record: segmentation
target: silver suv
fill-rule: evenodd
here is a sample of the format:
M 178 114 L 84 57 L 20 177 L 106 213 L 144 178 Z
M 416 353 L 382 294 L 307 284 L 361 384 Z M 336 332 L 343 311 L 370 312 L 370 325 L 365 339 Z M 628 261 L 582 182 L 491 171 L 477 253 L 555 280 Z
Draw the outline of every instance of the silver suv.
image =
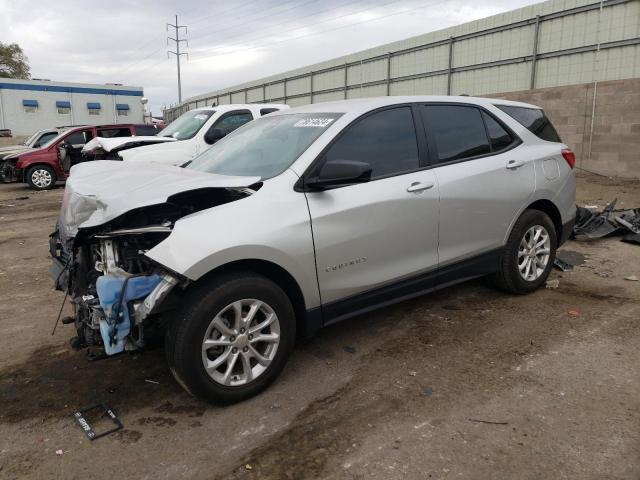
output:
M 158 331 L 165 335 L 167 360 L 177 381 L 190 392 L 215 403 L 231 403 L 253 396 L 269 385 L 282 370 L 298 335 L 310 336 L 319 328 L 371 310 L 487 274 L 499 288 L 519 295 L 532 292 L 544 283 L 553 264 L 556 248 L 569 237 L 575 215 L 574 155 L 561 141 L 540 107 L 495 99 L 424 96 L 365 99 L 318 104 L 277 112 L 248 123 L 181 168 L 161 165 L 97 161 L 75 166 L 67 185 L 58 227 L 51 239 L 55 285 L 70 295 L 76 317 L 63 319 L 77 328 L 74 346 L 96 346 L 111 355 L 144 347 L 149 336 Z

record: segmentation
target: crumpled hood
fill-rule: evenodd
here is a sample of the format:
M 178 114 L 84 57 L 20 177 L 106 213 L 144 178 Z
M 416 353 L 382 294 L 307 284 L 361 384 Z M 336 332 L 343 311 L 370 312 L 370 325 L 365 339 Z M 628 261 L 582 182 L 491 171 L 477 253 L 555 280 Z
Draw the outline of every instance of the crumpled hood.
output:
M 0 158 L 4 158 L 15 154 L 33 150 L 33 147 L 21 146 L 14 145 L 12 146 L 0 147 Z
M 100 149 L 106 152 L 116 152 L 120 150 L 154 144 L 160 143 L 173 142 L 178 141 L 172 137 L 146 136 L 135 136 L 133 137 L 125 137 L 107 138 L 97 137 L 91 140 L 83 147 L 82 152 L 85 153 L 90 153 Z
M 241 188 L 250 186 L 260 181 L 260 177 L 244 177 L 217 175 L 171 166 L 116 162 L 106 160 L 87 162 L 73 167 L 69 178 L 67 179 L 58 227 L 63 244 L 75 237 L 79 229 L 98 226 L 106 223 L 133 209 L 164 203 L 169 197 L 178 193 L 205 188 Z
M 32 147 L 30 147 L 23 145 L 10 145 L 6 146 L 0 147 L 0 153 L 2 153 L 12 151 L 17 151 L 30 149 Z

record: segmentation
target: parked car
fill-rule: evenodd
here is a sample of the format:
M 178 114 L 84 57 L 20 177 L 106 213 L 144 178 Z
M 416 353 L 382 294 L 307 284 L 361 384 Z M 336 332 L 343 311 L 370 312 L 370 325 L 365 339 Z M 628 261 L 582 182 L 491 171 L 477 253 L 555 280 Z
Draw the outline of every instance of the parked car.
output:
M 8 182 L 17 181 L 27 183 L 35 190 L 43 190 L 52 188 L 57 182 L 66 180 L 71 166 L 83 161 L 81 150 L 88 141 L 97 136 L 106 138 L 129 137 L 136 135 L 147 135 L 158 131 L 154 125 L 146 124 L 118 124 L 116 125 L 90 126 L 80 126 L 64 129 L 48 143 L 40 148 L 14 154 L 5 157 L 5 164 L 3 168 L 3 181 Z
M 233 403 L 259 393 L 277 377 L 292 350 L 296 335 L 311 335 L 321 327 L 397 302 L 477 277 L 489 275 L 500 288 L 516 294 L 528 294 L 543 285 L 553 265 L 557 247 L 569 237 L 575 217 L 574 155 L 563 143 L 542 110 L 536 106 L 496 99 L 423 96 L 364 99 L 315 104 L 279 112 L 246 124 L 182 168 L 158 165 L 151 177 L 146 166 L 137 162 L 92 162 L 75 166 L 67 186 L 57 230 L 51 235 L 52 273 L 57 288 L 68 292 L 75 312 L 76 339 L 75 346 L 102 346 L 108 355 L 144 347 L 146 334 L 154 329 L 165 329 L 167 359 L 177 382 L 191 393 L 216 403 Z
M 0 129 L 0 138 L 11 138 L 12 136 L 12 131 L 9 129 Z
M 51 129 L 45 129 L 36 131 L 23 142 L 21 144 L 4 146 L 5 147 L 0 147 L 0 162 L 7 156 L 12 154 L 21 152 L 36 148 L 39 148 L 43 146 L 59 134 L 59 131 L 56 127 Z
M 160 132 L 157 136 L 175 138 L 178 142 L 160 144 L 150 145 L 142 147 L 127 149 L 119 149 L 119 157 L 126 161 L 138 161 L 180 165 L 190 160 L 225 136 L 246 123 L 254 119 L 270 113 L 289 108 L 286 104 L 232 104 L 213 107 L 203 107 L 188 111 L 172 122 Z

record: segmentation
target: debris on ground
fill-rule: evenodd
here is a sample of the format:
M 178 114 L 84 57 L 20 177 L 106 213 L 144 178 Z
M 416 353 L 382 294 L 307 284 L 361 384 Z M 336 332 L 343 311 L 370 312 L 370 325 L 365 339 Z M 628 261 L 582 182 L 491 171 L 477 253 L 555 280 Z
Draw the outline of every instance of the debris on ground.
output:
M 579 311 L 575 309 L 571 309 L 567 311 L 567 314 L 573 317 L 575 317 L 579 316 Z
M 623 278 L 626 280 L 631 281 L 637 281 L 639 280 L 637 276 L 635 275 L 631 275 Z
M 580 266 L 586 263 L 587 261 L 586 255 L 580 252 L 572 250 L 561 248 L 556 253 L 556 257 L 565 262 L 573 266 Z
M 584 236 L 591 239 L 604 237 L 616 233 L 623 233 L 640 234 L 640 208 L 628 209 L 615 209 L 617 198 L 610 203 L 601 211 L 585 207 L 577 207 L 576 220 L 573 230 L 573 236 L 576 237 Z
M 411 376 L 415 377 L 417 374 L 417 372 L 415 371 L 410 371 L 408 372 L 409 376 Z
M 610 276 L 608 272 L 593 272 L 597 275 L 602 278 L 608 278 Z
M 488 424 L 493 425 L 508 425 L 508 422 L 492 421 L 485 420 L 479 419 L 469 418 L 468 420 L 472 422 Z
M 245 464 L 244 468 L 247 470 L 252 470 L 252 468 L 253 468 L 251 464 Z
M 159 385 L 160 385 L 160 382 L 154 380 L 148 379 L 143 380 L 148 383 Z
M 57 454 L 55 455 L 62 456 L 64 452 L 62 449 L 57 449 L 55 453 Z
M 355 354 L 356 353 L 356 349 L 354 347 L 350 346 L 344 346 L 343 349 L 346 352 L 351 354 Z
M 637 234 L 629 234 L 624 236 L 622 240 L 623 242 L 634 243 L 640 245 L 640 234 L 636 233 Z
M 446 310 L 455 310 L 453 311 L 463 310 L 463 306 L 458 304 L 447 304 L 449 305 L 444 305 L 442 308 Z
M 557 279 L 550 279 L 552 280 L 547 280 L 545 284 L 545 287 L 549 289 L 555 289 L 559 287 L 559 280 Z
M 573 265 L 561 259 L 556 257 L 554 261 L 554 267 L 555 267 L 564 272 L 567 272 L 573 270 Z
M 422 386 L 420 390 L 420 394 L 422 397 L 426 397 L 430 396 L 433 392 L 433 391 L 430 387 L 426 386 Z
M 123 428 L 123 425 L 112 408 L 103 403 L 102 403 L 77 411 L 73 414 L 74 418 L 85 434 L 91 441 L 95 440 L 113 433 Z M 105 431 L 98 433 L 96 433 L 90 423 L 86 420 L 85 415 L 89 412 L 98 410 L 101 415 L 101 417 L 106 418 L 113 423 L 114 427 Z

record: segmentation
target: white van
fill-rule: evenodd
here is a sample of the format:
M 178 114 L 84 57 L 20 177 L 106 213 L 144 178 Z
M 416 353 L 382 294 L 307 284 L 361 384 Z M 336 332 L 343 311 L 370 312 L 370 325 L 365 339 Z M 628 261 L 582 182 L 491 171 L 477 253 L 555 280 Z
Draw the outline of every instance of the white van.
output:
M 142 146 L 119 151 L 118 155 L 125 161 L 134 161 L 153 162 L 179 166 L 195 157 L 217 141 L 237 128 L 250 121 L 272 112 L 290 108 L 284 104 L 231 104 L 212 107 L 204 107 L 191 110 L 183 114 L 171 123 L 156 136 L 161 137 L 170 137 L 176 140 L 159 144 L 155 138 L 155 144 Z

